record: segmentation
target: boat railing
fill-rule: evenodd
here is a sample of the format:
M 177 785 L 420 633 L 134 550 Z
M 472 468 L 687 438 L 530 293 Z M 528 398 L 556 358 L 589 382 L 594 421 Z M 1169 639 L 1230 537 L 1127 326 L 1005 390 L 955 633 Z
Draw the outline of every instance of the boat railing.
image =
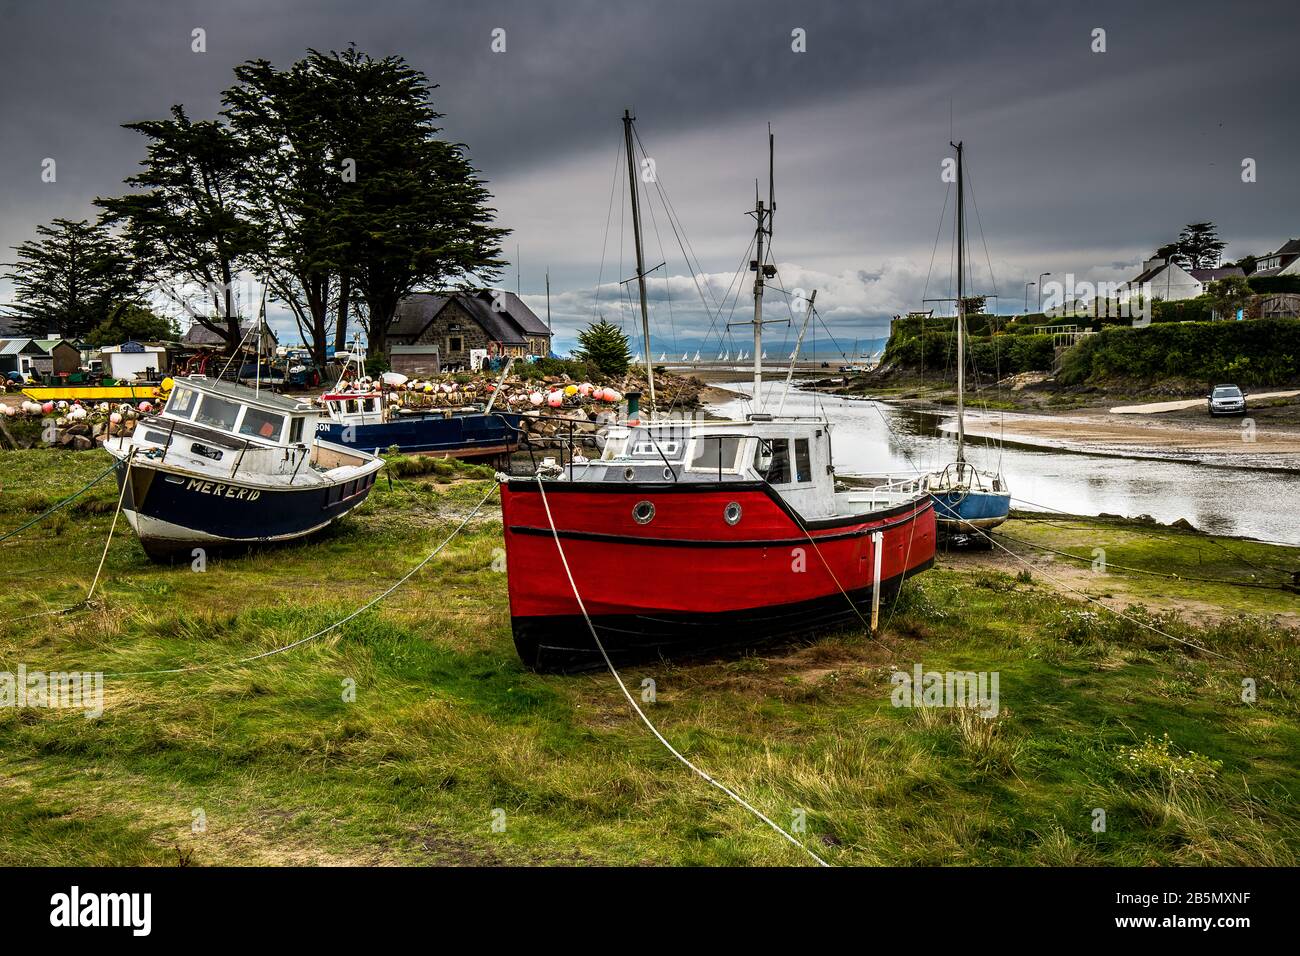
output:
M 509 431 L 515 434 L 520 449 L 527 452 L 534 474 L 538 469 L 537 452 L 554 448 L 560 451 L 560 468 L 567 468 L 571 481 L 578 448 L 587 447 L 600 450 L 599 436 L 593 433 L 582 433 L 575 429 L 579 423 L 572 419 L 558 416 L 529 416 L 529 421 L 542 421 L 557 422 L 568 427 L 564 438 L 558 434 L 547 436 L 539 436 L 517 426 L 503 413 L 493 413 L 491 417 L 496 418 Z M 568 452 L 567 463 L 564 456 L 566 448 Z

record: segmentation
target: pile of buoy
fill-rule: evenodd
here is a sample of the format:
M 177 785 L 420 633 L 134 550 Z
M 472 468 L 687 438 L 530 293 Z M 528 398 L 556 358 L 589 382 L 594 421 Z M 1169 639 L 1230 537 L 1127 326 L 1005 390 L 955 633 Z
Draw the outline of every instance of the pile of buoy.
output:
M 156 414 L 159 409 L 154 402 L 144 400 L 134 404 L 127 402 L 120 403 L 49 400 L 42 402 L 24 400 L 16 405 L 0 404 L 0 416 L 10 419 L 37 418 L 52 422 L 56 429 L 54 444 L 74 447 L 80 451 L 93 446 L 96 436 L 117 436 L 131 433 L 138 419 Z

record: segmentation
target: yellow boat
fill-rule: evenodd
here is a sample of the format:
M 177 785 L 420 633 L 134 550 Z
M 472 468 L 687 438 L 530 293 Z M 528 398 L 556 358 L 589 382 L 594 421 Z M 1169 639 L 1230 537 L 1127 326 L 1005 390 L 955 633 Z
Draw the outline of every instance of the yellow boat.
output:
M 21 393 L 36 401 L 89 401 L 143 399 L 152 399 L 161 396 L 163 389 L 157 384 L 138 385 L 92 386 L 31 386 L 23 389 Z

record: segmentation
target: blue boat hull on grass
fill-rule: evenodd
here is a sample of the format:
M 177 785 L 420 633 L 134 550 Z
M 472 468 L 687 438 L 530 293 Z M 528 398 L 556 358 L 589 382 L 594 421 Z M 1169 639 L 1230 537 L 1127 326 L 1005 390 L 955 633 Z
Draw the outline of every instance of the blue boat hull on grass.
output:
M 394 446 L 403 454 L 428 454 L 462 458 L 487 458 L 512 452 L 518 447 L 522 416 L 511 413 L 494 413 L 489 415 L 481 414 L 401 418 L 388 422 L 347 426 L 336 422 L 323 422 L 318 425 L 318 437 L 322 440 L 369 453 L 381 453 Z
M 1003 523 L 1009 515 L 1011 497 L 1009 492 L 993 492 L 955 489 L 931 494 L 934 504 L 937 525 L 941 531 L 954 532 L 991 529 Z

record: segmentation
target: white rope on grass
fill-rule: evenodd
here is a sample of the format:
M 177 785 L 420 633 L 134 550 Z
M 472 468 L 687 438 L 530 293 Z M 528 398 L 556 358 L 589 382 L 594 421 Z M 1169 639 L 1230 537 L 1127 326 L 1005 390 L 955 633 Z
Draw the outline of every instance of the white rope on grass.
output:
M 283 653 L 319 638 L 333 630 L 337 629 L 371 608 L 389 596 L 425 566 L 449 544 L 481 509 L 497 488 L 495 482 L 470 513 L 463 518 L 460 523 L 434 550 L 387 589 L 349 614 L 314 633 L 291 643 L 248 657 L 233 661 L 157 670 L 107 673 L 103 677 L 127 677 L 175 674 L 242 665 Z
M 655 726 L 634 699 L 614 665 L 598 635 L 578 589 L 558 534 L 549 506 L 542 478 L 538 474 L 537 479 L 542 501 L 565 572 L 576 600 L 592 636 L 609 670 L 629 704 L 648 729 L 677 760 L 708 783 L 720 790 L 730 798 L 766 824 L 792 844 L 806 853 L 821 866 L 830 867 L 828 863 L 742 797 L 698 767 L 676 749 Z

